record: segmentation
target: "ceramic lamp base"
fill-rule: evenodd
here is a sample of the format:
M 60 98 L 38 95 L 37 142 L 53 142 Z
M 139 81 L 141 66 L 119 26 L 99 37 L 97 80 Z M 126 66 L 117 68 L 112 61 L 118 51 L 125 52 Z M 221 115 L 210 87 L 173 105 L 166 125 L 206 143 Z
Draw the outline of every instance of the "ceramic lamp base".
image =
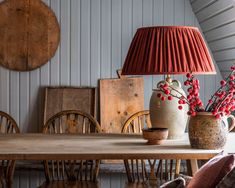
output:
M 169 130 L 168 139 L 182 139 L 183 135 L 184 135 L 188 118 L 187 112 L 188 110 L 188 105 L 183 105 L 183 109 L 181 110 L 178 109 L 179 104 L 178 103 L 178 99 L 174 97 L 173 98 L 172 100 L 167 100 L 167 99 L 163 101 L 158 96 L 159 92 L 163 97 L 166 97 L 164 93 L 159 89 L 154 89 L 150 101 L 150 118 L 152 126 L 152 127 L 157 128 L 168 128 Z M 175 88 L 174 89 L 186 96 L 186 95 L 182 88 L 181 89 L 181 85 L 178 81 L 174 80 L 170 84 L 172 85 L 170 86 Z M 160 81 L 158 85 L 161 83 L 169 83 L 166 81 Z M 178 93 L 174 91 L 174 95 L 179 95 Z

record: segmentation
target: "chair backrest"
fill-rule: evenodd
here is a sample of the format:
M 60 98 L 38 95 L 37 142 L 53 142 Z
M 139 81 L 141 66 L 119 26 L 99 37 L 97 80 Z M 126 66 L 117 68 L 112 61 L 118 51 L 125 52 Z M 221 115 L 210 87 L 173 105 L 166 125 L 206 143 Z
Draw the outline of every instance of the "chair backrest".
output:
M 99 161 L 85 160 L 72 160 L 74 161 L 69 160 L 63 161 L 56 160 L 52 161 L 44 161 L 45 173 L 47 181 L 60 180 L 70 180 L 72 181 L 77 180 L 92 181 L 96 181 L 98 173 L 99 167 Z M 46 123 L 43 128 L 43 133 L 50 134 L 76 133 L 97 133 L 102 132 L 99 123 L 90 115 L 84 112 L 76 110 L 69 110 L 67 111 L 63 111 L 56 114 L 49 119 Z
M 20 131 L 16 122 L 10 115 L 2 111 L 0 111 L 0 134 L 3 133 L 1 134 L 14 133 L 19 133 Z
M 68 111 L 63 111 L 56 114 L 49 119 L 46 123 L 43 128 L 43 133 L 57 134 L 66 133 L 84 133 L 101 132 L 101 128 L 98 122 L 89 114 L 82 111 L 76 110 L 66 110 Z
M 10 187 L 13 180 L 14 171 L 15 165 L 15 161 L 13 160 L 9 161 L 5 160 L 2 160 L 0 163 L 1 168 L 0 177 L 0 185 L 2 185 L 2 187 Z M 2 111 L 0 111 L 0 134 L 7 134 L 20 133 L 20 130 L 15 120 L 8 114 Z
M 129 117 L 125 122 L 122 128 L 122 133 L 141 133 L 143 128 L 146 127 L 151 127 L 149 111 L 147 110 L 143 110 L 145 111 L 141 111 L 137 112 Z M 128 160 L 124 160 L 124 164 L 125 166 L 128 179 L 129 182 L 133 182 L 137 181 L 139 182 L 143 182 L 147 181 L 148 177 L 148 174 L 146 168 L 146 164 L 145 160 L 134 159 L 130 159 Z
M 125 122 L 122 128 L 122 133 L 141 133 L 143 128 L 146 127 L 151 127 L 150 117 L 149 110 L 144 110 L 136 113 L 129 117 Z
M 154 180 L 150 182 L 152 183 L 156 183 L 156 179 L 159 175 L 160 181 L 161 179 L 162 181 L 164 170 L 166 174 L 164 179 L 168 179 L 168 172 L 170 177 L 172 177 L 172 170 L 173 160 L 167 161 L 159 160 L 157 164 L 157 160 L 150 160 L 130 159 L 128 160 L 124 160 L 124 162 L 129 182 L 145 182 L 148 180 Z M 145 111 L 141 111 L 137 112 L 128 118 L 124 124 L 122 128 L 122 133 L 142 133 L 142 129 L 145 127 L 146 128 L 150 128 L 151 126 L 149 110 L 143 110 Z M 170 165 L 170 169 L 168 169 L 169 163 Z M 147 164 L 150 167 L 146 168 Z

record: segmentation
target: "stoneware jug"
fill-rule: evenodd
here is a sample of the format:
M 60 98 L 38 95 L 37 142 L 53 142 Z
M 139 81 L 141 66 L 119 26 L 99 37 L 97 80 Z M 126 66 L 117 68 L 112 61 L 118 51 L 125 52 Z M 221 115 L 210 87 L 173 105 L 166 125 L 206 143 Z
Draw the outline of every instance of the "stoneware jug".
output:
M 173 98 L 172 100 L 167 100 L 163 101 L 157 96 L 159 92 L 160 93 L 164 96 L 166 95 L 159 89 L 160 84 L 162 84 L 166 83 L 166 81 L 162 81 L 157 84 L 157 89 L 154 89 L 150 100 L 150 118 L 152 126 L 152 127 L 157 128 L 168 128 L 169 132 L 168 133 L 168 139 L 179 139 L 183 138 L 183 134 L 185 133 L 185 130 L 188 118 L 187 112 L 188 110 L 188 106 L 187 104 L 183 105 L 183 109 L 181 110 L 178 109 L 179 104 L 178 103 L 178 99 L 174 97 Z M 181 87 L 181 86 L 180 82 L 176 80 L 171 80 L 173 81 L 167 83 L 171 85 L 172 89 L 173 88 L 185 96 L 187 96 Z M 175 91 L 172 91 L 172 94 L 176 95 L 180 97 L 180 94 Z
M 189 132 L 189 137 L 190 143 L 192 148 L 203 149 L 221 149 L 225 146 L 227 139 L 227 134 L 234 128 L 235 124 L 235 119 L 233 115 L 225 116 L 219 119 L 216 119 L 214 115 L 210 112 L 198 112 L 196 116 L 190 118 L 188 126 Z M 231 121 L 227 120 L 231 119 Z

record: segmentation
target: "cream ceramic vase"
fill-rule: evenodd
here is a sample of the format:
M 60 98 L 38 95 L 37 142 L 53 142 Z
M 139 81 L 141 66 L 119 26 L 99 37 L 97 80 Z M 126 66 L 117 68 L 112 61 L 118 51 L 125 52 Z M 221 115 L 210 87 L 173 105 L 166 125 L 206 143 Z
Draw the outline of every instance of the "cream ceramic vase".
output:
M 168 133 L 168 139 L 181 139 L 185 131 L 185 130 L 187 123 L 188 117 L 187 113 L 188 109 L 188 105 L 187 104 L 183 105 L 183 109 L 181 110 L 178 109 L 179 104 L 178 103 L 178 99 L 174 97 L 173 98 L 172 100 L 167 100 L 163 101 L 157 96 L 159 92 L 160 93 L 164 96 L 165 95 L 159 88 L 160 84 L 161 84 L 167 81 L 162 81 L 158 83 L 158 89 L 154 89 L 150 100 L 150 118 L 152 126 L 152 127 L 157 128 L 168 128 L 169 132 Z M 186 95 L 182 88 L 181 89 L 181 85 L 178 80 L 174 80 L 170 82 L 170 85 L 179 92 L 186 96 Z M 172 94 L 179 96 L 181 96 L 176 91 L 172 91 Z
M 211 112 L 198 112 L 196 116 L 190 118 L 188 127 L 189 131 L 189 137 L 190 143 L 192 148 L 203 149 L 222 149 L 225 145 L 227 140 L 227 136 L 228 132 L 232 130 L 234 128 L 235 124 L 235 119 L 233 115 L 226 116 L 220 119 L 216 119 Z M 230 124 L 230 126 L 227 119 L 231 119 Z

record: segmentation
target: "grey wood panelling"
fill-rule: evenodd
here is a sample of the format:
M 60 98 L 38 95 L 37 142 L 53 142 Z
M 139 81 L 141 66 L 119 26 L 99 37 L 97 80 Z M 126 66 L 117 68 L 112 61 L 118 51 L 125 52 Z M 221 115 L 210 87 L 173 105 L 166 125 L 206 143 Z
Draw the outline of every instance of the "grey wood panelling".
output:
M 47 64 L 40 68 L 30 72 L 16 72 L 0 67 L 0 110 L 8 112 L 15 118 L 19 125 L 22 132 L 37 132 L 41 131 L 43 99 L 44 97 L 43 88 L 50 85 L 55 86 L 61 85 L 72 86 L 97 86 L 98 79 L 103 78 L 112 78 L 116 77 L 116 70 L 122 67 L 126 55 L 132 38 L 135 33 L 137 28 L 142 26 L 163 25 L 187 25 L 199 27 L 199 24 L 192 10 L 191 5 L 189 0 L 43 0 L 46 4 L 52 8 L 58 19 L 61 29 L 61 43 L 55 55 Z M 211 37 L 209 43 L 213 51 L 224 49 L 227 45 L 226 35 L 234 36 L 235 33 L 232 27 L 234 23 L 229 23 L 224 31 L 224 35 L 220 31 L 220 27 L 205 33 L 205 37 Z M 39 184 L 43 179 L 42 174 L 35 172 L 33 173 L 23 172 L 17 174 L 13 187 L 23 188 L 28 187 L 32 188 Z M 201 84 L 201 98 L 205 102 L 216 89 L 218 82 L 221 78 L 219 70 L 217 76 L 199 76 Z M 150 96 L 158 81 L 162 80 L 165 76 L 145 76 L 145 107 L 147 110 Z M 102 188 L 117 187 L 122 187 L 125 177 L 119 175 L 111 176 L 107 175 L 101 181 Z M 204 6 L 212 3 L 212 1 L 204 0 L 192 0 L 193 5 L 197 7 L 197 15 L 202 11 Z M 173 76 L 182 82 L 185 78 L 182 76 Z M 222 58 L 223 54 L 215 53 L 215 57 Z M 233 43 L 229 42 L 229 48 L 234 48 Z M 228 51 L 231 57 L 233 56 L 232 51 Z M 223 39 L 218 39 L 219 36 L 223 36 Z
M 41 131 L 44 93 L 43 87 L 51 85 L 56 86 L 60 85 L 73 86 L 97 86 L 98 79 L 103 78 L 112 78 L 116 77 L 116 70 L 122 67 L 132 38 L 135 33 L 137 28 L 142 26 L 163 25 L 181 25 L 200 26 L 192 10 L 191 5 L 189 0 L 69 0 L 44 0 L 45 3 L 52 8 L 58 19 L 61 29 L 61 40 L 60 45 L 54 57 L 45 65 L 40 68 L 30 72 L 19 72 L 11 71 L 1 67 L 0 70 L 0 109 L 10 113 L 18 122 L 22 132 L 36 132 Z M 201 83 L 201 96 L 204 102 L 215 89 L 216 81 L 220 79 L 220 73 L 216 76 L 207 76 L 208 80 L 203 76 L 199 76 Z M 145 108 L 147 109 L 152 90 L 156 85 L 156 83 L 165 77 L 160 76 L 145 76 Z M 215 53 L 215 58 L 223 61 L 224 59 L 229 60 L 234 57 L 234 49 L 229 49 L 224 53 L 220 51 Z M 212 7 L 211 1 L 206 1 L 196 0 L 192 3 L 198 14 L 205 9 L 204 5 L 209 3 Z M 218 44 L 214 43 L 213 50 L 220 50 L 225 43 Z M 182 82 L 185 78 L 179 75 L 174 77 Z M 232 42 L 229 47 L 233 47 Z M 212 36 L 216 37 L 216 33 Z
M 235 1 L 233 0 L 195 0 L 191 2 L 193 10 L 195 14 L 204 33 L 206 39 L 212 52 L 223 77 L 227 75 L 230 68 L 233 63 L 234 65 L 235 59 L 235 7 L 234 9 Z

